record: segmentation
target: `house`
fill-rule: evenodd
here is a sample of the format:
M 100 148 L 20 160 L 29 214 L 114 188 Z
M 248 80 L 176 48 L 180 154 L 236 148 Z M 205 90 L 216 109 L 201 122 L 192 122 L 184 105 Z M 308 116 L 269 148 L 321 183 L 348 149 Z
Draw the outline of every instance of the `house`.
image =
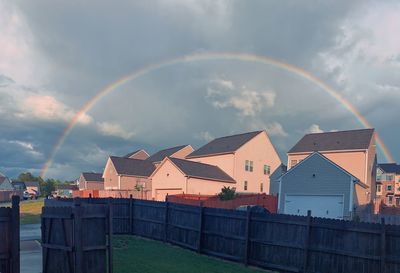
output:
M 25 181 L 26 190 L 27 192 L 36 196 L 40 196 L 40 185 L 38 181 Z
M 217 138 L 206 144 L 193 152 L 185 158 L 189 160 L 217 166 L 236 181 L 235 187 L 237 192 L 243 192 L 258 193 L 262 192 L 269 193 L 270 185 L 270 176 L 282 163 L 266 131 L 251 132 Z
M 182 146 L 178 146 L 161 150 L 150 156 L 150 157 L 146 159 L 151 162 L 157 166 L 167 157 L 179 158 L 184 159 L 189 153 L 193 152 L 193 148 L 189 145 L 180 145 Z
M 147 198 L 147 193 L 151 192 L 151 182 L 149 177 L 155 169 L 154 165 L 151 161 L 121 157 L 110 156 L 107 162 L 102 176 L 104 180 L 104 190 L 133 190 L 135 189 L 142 194 Z
M 382 201 L 385 205 L 389 206 L 393 206 L 400 207 L 400 166 L 395 163 L 387 163 L 385 164 L 379 164 L 377 168 L 376 189 L 376 196 L 378 201 Z
M 143 160 L 147 160 L 145 159 L 149 158 L 149 155 L 145 150 L 141 149 L 139 150 L 137 150 L 128 154 L 123 157 L 127 158 L 138 159 Z
M 376 154 L 375 133 L 375 129 L 362 129 L 354 130 L 307 134 L 296 143 L 288 153 L 288 170 L 294 167 L 303 160 L 312 154 L 317 151 L 336 164 L 351 174 L 359 179 L 361 183 L 367 184 L 369 188 L 366 193 L 368 196 L 368 202 L 372 202 L 375 196 L 376 162 Z
M 360 181 L 361 180 L 319 152 L 314 152 L 291 168 L 279 178 L 280 182 L 279 189 L 278 212 L 286 214 L 299 215 L 307 215 L 307 211 L 311 210 L 312 216 L 339 219 L 351 219 L 354 211 L 358 206 L 367 204 L 369 200 L 367 193 L 370 190 L 368 185 Z
M 14 181 L 13 179 L 12 184 L 13 188 L 16 190 L 20 190 L 24 191 L 26 190 L 26 186 L 24 182 L 22 181 Z
M 83 172 L 80 176 L 78 182 L 79 186 L 79 190 L 103 190 L 104 188 L 104 180 L 101 173 L 87 172 Z
M 282 175 L 287 172 L 287 166 L 283 164 L 281 164 L 270 176 L 270 185 L 269 194 L 277 196 L 279 193 L 279 184 L 280 186 L 279 180 Z
M 5 174 L 0 173 L 0 190 L 14 190 L 13 186 L 9 178 L 4 175 Z
M 58 197 L 65 198 L 72 198 L 73 196 L 73 191 L 79 190 L 77 185 L 67 184 L 60 184 L 56 186 L 56 191 L 55 195 Z
M 159 201 L 165 201 L 165 196 L 182 193 L 191 194 L 214 194 L 220 192 L 224 186 L 231 186 L 235 187 L 236 181 L 230 176 L 217 166 L 181 159 L 170 157 L 166 157 L 159 165 L 150 177 L 152 181 L 152 198 Z

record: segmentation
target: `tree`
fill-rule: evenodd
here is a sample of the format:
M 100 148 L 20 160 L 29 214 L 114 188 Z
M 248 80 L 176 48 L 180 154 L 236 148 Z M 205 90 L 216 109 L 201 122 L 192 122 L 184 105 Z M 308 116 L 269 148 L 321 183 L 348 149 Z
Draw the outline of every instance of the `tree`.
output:
M 231 200 L 235 199 L 237 195 L 236 192 L 236 188 L 232 187 L 234 188 L 226 187 L 224 186 L 221 190 L 221 191 L 218 195 L 219 199 L 224 201 L 227 200 Z
M 43 196 L 47 196 L 51 195 L 52 192 L 56 190 L 57 180 L 52 179 L 48 179 L 42 183 L 41 184 L 41 192 Z

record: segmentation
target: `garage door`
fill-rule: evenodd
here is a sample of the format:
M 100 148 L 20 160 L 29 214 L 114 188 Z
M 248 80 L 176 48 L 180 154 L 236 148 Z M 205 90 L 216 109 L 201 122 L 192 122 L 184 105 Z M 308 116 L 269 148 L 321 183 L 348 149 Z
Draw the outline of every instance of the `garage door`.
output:
M 310 210 L 313 217 L 319 217 L 341 219 L 343 218 L 343 195 L 286 195 L 284 213 L 294 215 L 307 215 L 307 211 Z
M 156 196 L 156 200 L 159 201 L 165 201 L 165 199 L 167 195 L 182 194 L 183 192 L 181 188 L 173 188 L 169 189 L 157 189 L 155 190 Z

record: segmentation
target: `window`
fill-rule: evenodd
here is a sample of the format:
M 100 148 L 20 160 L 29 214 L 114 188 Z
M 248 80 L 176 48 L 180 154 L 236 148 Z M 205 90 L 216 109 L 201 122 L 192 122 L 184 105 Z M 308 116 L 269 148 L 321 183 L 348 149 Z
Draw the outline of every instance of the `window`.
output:
M 376 181 L 381 181 L 381 175 L 379 175 L 376 177 Z
M 250 172 L 253 172 L 253 161 L 250 161 Z
M 297 164 L 297 160 L 291 160 L 291 167 L 293 167 Z
M 249 160 L 245 160 L 245 171 L 249 171 Z
M 393 181 L 393 175 L 387 175 L 386 178 L 387 181 Z
M 246 181 L 244 181 L 244 190 L 247 191 L 248 187 L 248 182 Z
M 381 191 L 381 185 L 377 185 L 377 192 L 380 193 Z
M 388 204 L 391 205 L 393 204 L 393 196 L 388 196 Z
M 395 202 L 396 206 L 400 206 L 400 197 L 396 197 L 395 200 Z
M 392 191 L 392 185 L 387 185 L 387 191 Z
M 263 190 L 263 183 L 260 183 L 260 192 L 263 192 L 264 188 Z
M 269 175 L 270 173 L 270 166 L 268 165 L 264 165 L 264 175 Z

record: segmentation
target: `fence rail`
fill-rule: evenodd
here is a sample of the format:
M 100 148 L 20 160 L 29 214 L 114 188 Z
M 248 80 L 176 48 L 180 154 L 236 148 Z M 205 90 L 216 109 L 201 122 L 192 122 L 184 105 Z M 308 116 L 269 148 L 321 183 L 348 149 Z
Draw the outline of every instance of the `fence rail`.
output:
M 379 273 L 400 272 L 400 226 L 385 225 L 385 223 L 376 224 L 317 218 L 306 216 L 295 216 L 275 214 L 262 214 L 251 212 L 191 206 L 181 204 L 131 199 L 94 198 L 81 200 L 83 202 L 97 204 L 110 204 L 113 215 L 113 229 L 115 234 L 132 234 L 166 242 L 187 248 L 197 252 L 264 268 L 288 272 L 299 272 L 320 273 L 324 272 L 337 273 L 347 272 L 358 273 Z M 49 200 L 45 206 L 49 206 L 60 201 Z
M 20 273 L 20 262 L 19 249 L 20 239 L 19 234 L 20 230 L 19 225 L 19 196 L 12 196 L 12 208 L 0 208 L 0 273 Z

